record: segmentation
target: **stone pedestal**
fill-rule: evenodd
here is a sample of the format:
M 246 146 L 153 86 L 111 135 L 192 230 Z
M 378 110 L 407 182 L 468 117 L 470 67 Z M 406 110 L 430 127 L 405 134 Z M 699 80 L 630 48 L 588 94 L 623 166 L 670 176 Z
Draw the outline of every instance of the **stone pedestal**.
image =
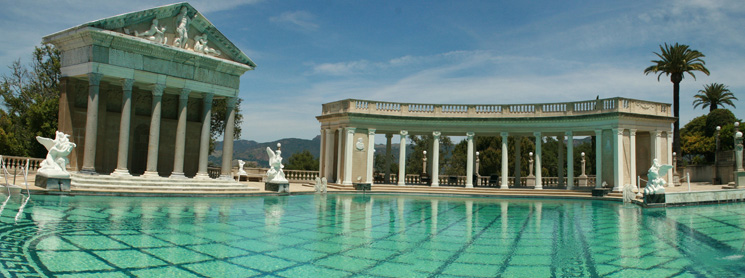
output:
M 743 186 L 745 187 L 745 171 L 738 171 L 734 173 L 735 185 L 736 188 L 740 188 L 738 187 Z
M 531 175 L 527 177 L 526 178 L 526 186 L 535 186 L 535 176 Z
M 579 176 L 578 178 L 577 176 L 578 186 L 580 187 L 584 187 L 588 186 L 588 177 L 586 176 Z
M 592 190 L 592 196 L 595 197 L 602 197 L 608 194 L 611 190 L 612 189 L 605 188 L 601 188 L 597 189 L 597 188 Z
M 70 191 L 70 186 L 71 180 L 69 177 L 65 178 L 61 177 L 49 177 L 39 174 L 35 177 L 35 186 L 48 189 L 48 190 L 65 191 Z
M 665 202 L 665 194 L 645 194 L 644 197 L 644 203 L 647 204 L 664 204 Z
M 290 183 L 272 183 L 269 182 L 265 183 L 265 190 L 268 191 L 274 191 L 280 193 L 290 193 L 289 184 Z
M 360 190 L 367 191 L 371 190 L 371 184 L 369 183 L 354 183 L 353 185 L 355 189 L 356 190 Z

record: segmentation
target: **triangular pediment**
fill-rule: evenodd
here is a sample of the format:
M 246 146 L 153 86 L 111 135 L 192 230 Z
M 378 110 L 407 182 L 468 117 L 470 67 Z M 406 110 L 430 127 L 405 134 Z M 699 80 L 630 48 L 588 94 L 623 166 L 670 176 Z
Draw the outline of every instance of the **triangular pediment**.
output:
M 200 13 L 188 3 L 183 2 L 115 16 L 90 22 L 82 25 L 120 33 L 150 41 L 155 44 L 182 49 L 217 58 L 224 59 L 246 65 L 252 68 L 256 67 L 255 63 L 222 34 L 219 30 Z M 183 40 L 184 36 L 188 39 Z

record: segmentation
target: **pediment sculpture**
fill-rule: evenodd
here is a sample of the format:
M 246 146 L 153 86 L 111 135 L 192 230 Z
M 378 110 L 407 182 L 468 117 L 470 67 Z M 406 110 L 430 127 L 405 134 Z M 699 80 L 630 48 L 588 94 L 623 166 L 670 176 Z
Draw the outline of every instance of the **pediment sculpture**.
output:
M 69 141 L 69 135 L 57 130 L 54 139 L 36 136 L 37 141 L 43 145 L 44 145 L 48 152 L 45 159 L 41 163 L 38 173 L 47 177 L 58 178 L 69 178 L 70 175 L 66 168 L 69 161 L 67 157 L 72 151 L 76 144 Z

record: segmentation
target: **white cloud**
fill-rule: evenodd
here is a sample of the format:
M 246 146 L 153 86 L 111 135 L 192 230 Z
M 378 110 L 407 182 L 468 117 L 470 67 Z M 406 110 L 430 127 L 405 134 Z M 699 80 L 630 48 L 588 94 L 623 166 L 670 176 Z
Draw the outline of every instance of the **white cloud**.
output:
M 289 12 L 284 12 L 278 16 L 271 17 L 269 21 L 282 24 L 289 24 L 289 25 L 300 29 L 304 31 L 316 31 L 319 27 L 319 25 L 313 21 L 315 21 L 315 16 L 307 11 L 287 11 Z

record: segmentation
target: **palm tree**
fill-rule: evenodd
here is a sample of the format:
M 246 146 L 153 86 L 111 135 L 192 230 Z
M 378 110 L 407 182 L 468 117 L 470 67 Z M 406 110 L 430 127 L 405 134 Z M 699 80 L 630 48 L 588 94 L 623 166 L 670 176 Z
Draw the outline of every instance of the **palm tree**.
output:
M 735 103 L 734 105 L 733 100 L 738 100 L 734 95 L 727 87 L 726 85 L 717 83 L 711 83 L 713 84 L 704 85 L 704 90 L 699 90 L 698 94 L 694 96 L 695 100 L 693 102 L 694 108 L 698 108 L 699 105 L 703 108 L 709 107 L 710 112 L 718 108 L 719 105 L 724 106 L 725 104 L 736 108 Z
M 658 82 L 663 73 L 670 76 L 670 80 L 674 84 L 673 91 L 673 108 L 675 120 L 674 127 L 673 150 L 680 154 L 679 109 L 679 85 L 683 78 L 685 72 L 695 79 L 694 71 L 701 71 L 707 75 L 711 74 L 705 66 L 705 61 L 701 59 L 706 56 L 699 51 L 689 49 L 688 45 L 679 44 L 669 45 L 665 42 L 664 47 L 660 44 L 660 53 L 654 52 L 661 60 L 652 60 L 653 65 L 644 70 L 645 75 L 652 73 L 658 74 Z

